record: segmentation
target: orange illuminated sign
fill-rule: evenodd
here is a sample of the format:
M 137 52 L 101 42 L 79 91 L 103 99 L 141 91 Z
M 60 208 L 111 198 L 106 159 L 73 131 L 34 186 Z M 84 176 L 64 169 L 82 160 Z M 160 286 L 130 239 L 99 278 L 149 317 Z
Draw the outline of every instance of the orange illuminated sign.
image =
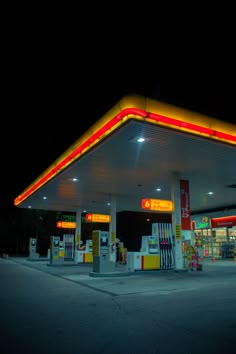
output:
M 142 199 L 142 209 L 158 211 L 165 212 L 172 212 L 174 208 L 173 207 L 173 202 L 170 200 L 151 199 Z
M 86 216 L 85 217 L 87 222 L 96 222 L 109 223 L 110 221 L 110 215 L 100 214 L 86 214 Z
M 57 221 L 56 226 L 59 228 L 68 228 L 75 229 L 76 227 L 76 222 L 71 222 L 61 221 Z

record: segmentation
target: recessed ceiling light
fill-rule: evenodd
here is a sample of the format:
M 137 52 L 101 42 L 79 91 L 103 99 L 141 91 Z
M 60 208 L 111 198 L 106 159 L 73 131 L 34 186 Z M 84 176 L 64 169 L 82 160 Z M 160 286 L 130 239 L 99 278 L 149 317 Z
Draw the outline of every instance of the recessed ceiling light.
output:
M 152 139 L 148 137 L 136 136 L 131 139 L 129 141 L 136 144 L 139 143 L 141 143 L 145 142 L 145 143 L 150 141 Z
M 71 180 L 75 181 L 79 181 L 79 179 L 78 178 L 74 178 Z
M 161 188 L 156 188 L 156 191 L 161 191 Z
M 208 192 L 209 195 L 215 194 L 212 192 Z
M 137 142 L 144 142 L 145 140 L 146 139 L 141 137 L 137 139 Z

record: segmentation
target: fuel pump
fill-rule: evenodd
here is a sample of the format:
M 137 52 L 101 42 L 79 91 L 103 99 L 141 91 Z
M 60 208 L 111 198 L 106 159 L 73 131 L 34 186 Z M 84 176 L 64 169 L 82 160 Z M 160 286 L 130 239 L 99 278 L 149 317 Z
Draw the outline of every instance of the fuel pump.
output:
M 160 255 L 160 269 L 173 269 L 175 264 L 174 259 L 174 246 L 172 234 L 172 226 L 171 224 L 163 223 L 156 223 L 152 225 L 152 232 L 153 234 L 157 234 L 159 239 Z
M 39 253 L 37 253 L 37 239 L 35 238 L 30 238 L 29 241 L 29 259 L 38 259 L 39 257 Z
M 50 236 L 50 264 L 57 265 L 63 264 L 64 263 L 65 253 L 65 246 L 64 241 L 61 241 L 59 236 Z
M 110 254 L 111 250 L 109 242 L 109 232 L 107 231 L 94 230 L 92 233 L 93 253 L 93 272 L 99 273 L 104 272 L 106 273 L 111 272 L 115 270 L 115 262 L 111 260 L 110 259 Z

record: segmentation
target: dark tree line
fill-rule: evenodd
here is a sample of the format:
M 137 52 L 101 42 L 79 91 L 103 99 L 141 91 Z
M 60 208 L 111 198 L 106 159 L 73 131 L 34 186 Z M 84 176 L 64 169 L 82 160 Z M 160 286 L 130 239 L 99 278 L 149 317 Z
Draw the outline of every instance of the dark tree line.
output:
M 38 250 L 41 255 L 47 254 L 47 250 L 50 246 L 50 236 L 58 233 L 56 226 L 56 212 L 42 210 L 20 209 L 13 209 L 9 210 L 5 210 L 1 213 L 0 218 L 1 235 L 0 238 L 0 256 L 4 253 L 10 255 L 23 256 L 28 255 L 29 238 L 36 238 L 37 240 Z

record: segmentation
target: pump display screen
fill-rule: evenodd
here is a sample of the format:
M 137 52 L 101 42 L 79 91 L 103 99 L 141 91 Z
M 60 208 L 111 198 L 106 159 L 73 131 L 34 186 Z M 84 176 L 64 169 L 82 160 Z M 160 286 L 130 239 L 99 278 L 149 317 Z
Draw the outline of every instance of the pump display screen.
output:
M 108 240 L 106 237 L 101 237 L 100 241 L 100 245 L 103 246 L 107 246 Z
M 54 240 L 54 247 L 58 247 L 59 245 L 59 241 L 58 240 Z

